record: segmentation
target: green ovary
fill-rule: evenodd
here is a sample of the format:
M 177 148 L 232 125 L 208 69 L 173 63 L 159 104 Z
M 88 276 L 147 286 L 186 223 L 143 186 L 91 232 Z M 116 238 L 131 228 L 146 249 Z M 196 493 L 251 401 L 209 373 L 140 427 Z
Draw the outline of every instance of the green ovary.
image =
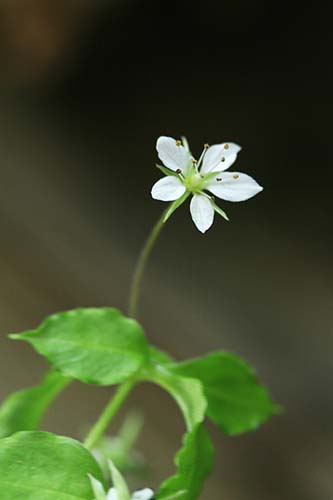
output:
M 187 190 L 193 193 L 197 193 L 201 191 L 204 187 L 204 184 L 205 180 L 201 175 L 196 172 L 192 172 L 184 181 L 184 184 Z

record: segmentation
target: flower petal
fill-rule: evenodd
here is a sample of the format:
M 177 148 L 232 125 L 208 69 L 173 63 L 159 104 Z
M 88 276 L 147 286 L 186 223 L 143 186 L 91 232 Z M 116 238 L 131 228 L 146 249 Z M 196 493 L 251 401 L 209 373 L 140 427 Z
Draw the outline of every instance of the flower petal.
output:
M 207 184 L 205 188 L 218 197 L 225 200 L 235 202 L 244 201 L 254 196 L 264 189 L 251 177 L 246 174 L 237 172 L 224 172 L 217 175 L 217 177 L 210 180 Z
M 159 157 L 166 167 L 174 171 L 181 170 L 184 174 L 190 164 L 191 166 L 191 157 L 189 153 L 184 146 L 171 137 L 161 136 L 157 141 L 156 147 Z
M 186 190 L 184 186 L 178 177 L 174 177 L 168 176 L 170 177 L 165 177 L 157 181 L 153 186 L 151 192 L 152 197 L 157 200 L 166 201 L 173 201 L 179 198 L 184 194 Z
M 206 196 L 197 194 L 193 196 L 190 205 L 190 210 L 193 221 L 198 229 L 203 233 L 204 233 L 210 228 L 213 223 L 214 217 L 214 209 L 210 201 Z
M 134 492 L 131 500 L 150 500 L 153 498 L 154 492 L 149 488 L 145 488 L 145 489 L 138 491 Z
M 201 171 L 200 170 L 201 174 L 205 174 L 216 171 L 223 171 L 230 167 L 233 164 L 237 157 L 238 152 L 242 149 L 240 146 L 234 143 L 221 143 L 223 144 L 214 145 L 208 148 L 203 159 Z

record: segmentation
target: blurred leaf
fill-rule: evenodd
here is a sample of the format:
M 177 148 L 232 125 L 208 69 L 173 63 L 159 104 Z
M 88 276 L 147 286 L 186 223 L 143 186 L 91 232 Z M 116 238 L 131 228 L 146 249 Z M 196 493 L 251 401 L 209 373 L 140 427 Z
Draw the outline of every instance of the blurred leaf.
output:
M 172 364 L 174 361 L 172 357 L 167 353 L 151 345 L 149 347 L 149 355 L 150 359 L 153 364 L 158 364 L 165 365 Z
M 213 460 L 213 447 L 208 434 L 203 424 L 197 424 L 193 429 L 184 436 L 183 446 L 176 456 L 175 462 L 177 467 L 177 473 L 162 483 L 160 490 L 156 497 L 157 500 L 170 500 L 174 498 L 179 498 L 179 500 L 194 500 L 198 498 L 200 494 L 205 480 L 211 471 Z
M 64 377 L 59 372 L 50 371 L 39 385 L 12 393 L 5 399 L 0 408 L 0 438 L 6 437 L 16 432 L 26 430 L 33 430 L 37 429 L 44 414 L 50 404 L 56 397 L 68 384 L 70 380 Z
M 92 492 L 90 482 L 88 478 L 88 473 L 103 481 L 102 474 L 97 464 L 92 456 L 79 442 L 69 438 L 43 432 L 28 431 L 17 433 L 10 437 L 0 440 L 0 500 L 79 500 L 92 500 Z
M 227 435 L 234 435 L 255 429 L 273 415 L 279 412 L 279 407 L 272 402 L 265 387 L 259 384 L 254 371 L 249 365 L 233 354 L 225 352 L 214 352 L 203 357 L 183 362 L 174 366 L 173 370 L 180 375 L 197 378 L 203 383 L 204 391 L 208 403 L 207 414 Z
M 109 385 L 123 382 L 137 371 L 148 358 L 148 346 L 142 328 L 135 320 L 125 317 L 117 310 L 113 308 L 86 308 L 55 314 L 46 319 L 39 328 L 19 334 L 12 334 L 10 338 L 25 340 L 34 346 L 37 352 L 46 357 L 50 363 L 64 375 L 92 384 Z
M 134 447 L 143 426 L 143 417 L 138 412 L 132 412 L 127 415 L 118 435 L 114 436 L 103 436 L 99 441 L 93 450 L 93 454 L 103 470 L 105 477 L 108 477 L 109 471 L 109 467 L 108 460 L 111 459 L 115 466 L 122 472 L 129 472 L 137 474 L 144 472 L 144 460 Z
M 181 376 L 168 370 L 166 366 L 160 365 L 156 365 L 148 369 L 146 373 L 145 379 L 153 382 L 164 388 L 174 398 L 181 410 L 185 420 L 188 429 L 190 430 L 198 423 L 203 421 L 205 414 L 207 403 L 204 394 L 201 382 L 199 380 Z

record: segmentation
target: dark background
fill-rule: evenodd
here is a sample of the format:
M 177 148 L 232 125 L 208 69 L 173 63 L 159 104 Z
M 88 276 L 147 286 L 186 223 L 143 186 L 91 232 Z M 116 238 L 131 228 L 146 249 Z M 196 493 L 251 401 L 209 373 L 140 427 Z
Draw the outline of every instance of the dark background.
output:
M 131 274 L 145 236 L 165 205 L 150 198 L 150 187 L 157 179 L 155 144 L 158 135 L 187 136 L 194 152 L 199 154 L 204 143 L 235 141 L 243 146 L 236 169 L 247 172 L 265 187 L 263 193 L 243 204 L 220 203 L 232 219 L 229 224 L 219 219 L 204 237 L 193 227 L 187 207 L 181 207 L 166 227 L 155 250 L 144 283 L 140 318 L 151 341 L 180 359 L 223 347 L 244 357 L 258 369 L 261 380 L 269 386 L 274 399 L 286 408 L 284 416 L 276 417 L 255 433 L 231 439 L 210 428 L 217 447 L 217 463 L 201 498 L 221 500 L 331 500 L 333 496 L 332 311 L 331 223 L 332 167 L 328 152 L 332 126 L 331 19 L 323 2 L 301 6 L 294 2 L 146 1 L 98 2 L 98 8 L 88 1 L 10 0 L 0 3 L 0 330 L 0 397 L 20 387 L 36 383 L 45 369 L 44 362 L 27 345 L 7 340 L 5 333 L 33 328 L 49 313 L 79 306 L 112 305 L 125 310 Z M 172 471 L 172 457 L 184 427 L 173 403 L 158 388 L 148 385 L 136 390 L 127 408 L 138 405 L 145 413 L 146 423 L 139 445 L 153 466 L 154 475 L 145 482 L 154 485 Z M 109 398 L 109 390 L 75 385 L 66 391 L 48 413 L 45 428 L 77 436 L 82 423 L 91 423 Z

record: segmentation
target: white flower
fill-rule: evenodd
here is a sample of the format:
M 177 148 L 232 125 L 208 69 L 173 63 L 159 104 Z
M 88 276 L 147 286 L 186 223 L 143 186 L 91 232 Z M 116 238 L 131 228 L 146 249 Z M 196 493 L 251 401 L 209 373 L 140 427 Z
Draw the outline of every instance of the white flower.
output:
M 213 223 L 215 211 L 227 220 L 227 215 L 216 205 L 212 196 L 207 191 L 224 200 L 236 202 L 244 201 L 254 196 L 263 189 L 255 180 L 246 174 L 238 172 L 225 172 L 235 161 L 241 147 L 234 143 L 224 143 L 211 146 L 206 145 L 198 162 L 193 158 L 185 141 L 181 142 L 169 137 L 161 136 L 157 141 L 156 148 L 160 159 L 165 167 L 158 167 L 167 175 L 155 183 L 151 191 L 152 197 L 157 200 L 166 201 L 180 200 L 178 206 L 191 194 L 193 195 L 190 205 L 191 216 L 197 228 L 203 233 L 209 229 Z

